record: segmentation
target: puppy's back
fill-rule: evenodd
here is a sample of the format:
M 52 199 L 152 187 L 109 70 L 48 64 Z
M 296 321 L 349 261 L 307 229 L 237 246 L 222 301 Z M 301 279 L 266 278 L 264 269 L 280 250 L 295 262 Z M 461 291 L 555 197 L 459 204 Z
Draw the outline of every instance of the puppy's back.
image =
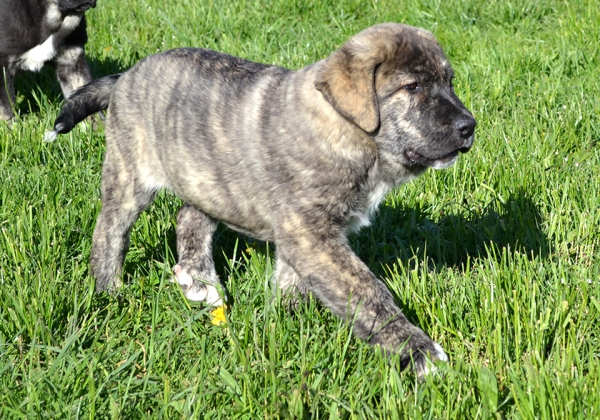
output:
M 267 184 L 271 181 L 264 176 L 269 172 L 265 160 L 267 144 L 263 135 L 272 107 L 271 101 L 279 85 L 291 71 L 279 67 L 255 63 L 213 51 L 201 49 L 177 49 L 145 58 L 123 75 L 116 84 L 109 104 L 106 130 L 107 155 L 114 149 L 116 154 L 128 157 L 149 189 L 169 188 L 187 202 L 220 219 L 265 238 L 270 235 L 267 218 L 268 211 L 263 204 L 269 201 Z M 249 194 L 253 190 L 261 193 Z

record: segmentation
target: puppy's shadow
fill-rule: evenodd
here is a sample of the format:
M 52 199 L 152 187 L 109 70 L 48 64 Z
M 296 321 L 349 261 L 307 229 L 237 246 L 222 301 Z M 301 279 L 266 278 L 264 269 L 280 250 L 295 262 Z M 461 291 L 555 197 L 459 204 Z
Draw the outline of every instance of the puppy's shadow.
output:
M 36 114 L 40 112 L 40 108 L 46 103 L 60 103 L 64 100 L 59 83 L 54 70 L 51 66 L 45 65 L 40 72 L 20 72 L 15 79 L 15 91 L 17 98 L 16 111 L 21 116 L 29 114 Z M 109 58 L 105 58 L 101 60 L 94 58 L 86 57 L 91 69 L 93 80 L 104 76 L 121 72 L 126 69 L 117 61 Z
M 386 204 L 380 208 L 380 215 L 374 220 L 371 228 L 365 230 L 352 239 L 355 251 L 377 275 L 384 275 L 384 266 L 399 263 L 408 268 L 417 261 L 426 260 L 429 266 L 438 272 L 449 267 L 463 272 L 467 261 L 482 258 L 500 259 L 504 247 L 511 252 L 518 252 L 532 259 L 538 257 L 545 258 L 552 252 L 550 243 L 541 228 L 542 216 L 536 204 L 523 189 L 519 189 L 503 201 L 496 199 L 483 206 L 469 203 L 451 203 L 433 213 L 429 210 L 418 207 L 406 207 L 394 208 Z

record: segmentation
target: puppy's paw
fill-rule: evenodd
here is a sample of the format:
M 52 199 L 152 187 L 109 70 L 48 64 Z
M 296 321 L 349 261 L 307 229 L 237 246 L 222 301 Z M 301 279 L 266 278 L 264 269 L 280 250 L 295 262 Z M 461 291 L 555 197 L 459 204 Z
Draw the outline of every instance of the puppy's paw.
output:
M 186 270 L 179 265 L 176 265 L 173 269 L 174 277 L 173 281 L 177 282 L 180 286 L 184 294 L 188 300 L 196 302 L 204 302 L 208 305 L 217 307 L 223 305 L 223 300 L 219 291 L 215 285 L 209 283 L 195 278 Z
M 43 43 L 35 47 L 24 53 L 21 57 L 21 61 L 20 65 L 21 69 L 37 72 L 43 67 L 45 63 L 53 59 L 56 54 L 53 44 L 53 34 Z
M 422 377 L 436 372 L 437 368 L 434 362 L 438 361 L 449 362 L 449 357 L 438 343 L 429 340 L 429 343 L 420 343 L 419 348 L 402 352 L 401 363 L 402 367 L 412 367 L 413 370 L 418 377 Z
M 419 377 L 431 374 L 436 372 L 437 368 L 434 362 L 438 361 L 449 362 L 449 357 L 438 343 L 433 342 L 433 346 L 434 348 L 433 352 L 429 352 L 426 356 L 424 365 L 420 365 L 420 370 L 416 370 L 416 373 Z

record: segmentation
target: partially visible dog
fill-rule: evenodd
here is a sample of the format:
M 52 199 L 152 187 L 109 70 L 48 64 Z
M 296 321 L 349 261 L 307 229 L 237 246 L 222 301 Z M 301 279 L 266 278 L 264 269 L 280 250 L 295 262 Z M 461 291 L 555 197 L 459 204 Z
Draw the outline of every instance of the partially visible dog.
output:
M 65 99 L 76 89 L 92 80 L 89 66 L 84 57 L 84 45 L 87 41 L 86 23 L 84 13 L 88 9 L 96 6 L 96 0 L 0 0 L 0 67 L 3 76 L 0 91 L 0 117 L 8 121 L 14 117 L 13 109 L 15 100 L 14 77 L 20 70 L 38 71 L 47 63 L 54 67 Z
M 218 222 L 261 240 L 274 241 L 277 247 L 275 281 L 284 294 L 312 292 L 324 305 L 353 324 L 354 334 L 389 351 L 400 351 L 402 366 L 412 365 L 420 375 L 430 370 L 429 360 L 448 360 L 445 352 L 420 329 L 408 322 L 386 287 L 351 250 L 346 234 L 369 224 L 370 217 L 388 191 L 432 168 L 447 168 L 472 146 L 476 121 L 452 91 L 453 70 L 431 32 L 398 24 L 380 24 L 359 33 L 326 59 L 297 71 L 252 62 L 204 49 L 177 49 L 145 58 L 126 73 L 98 79 L 75 92 L 67 101 L 47 138 L 70 131 L 76 123 L 92 113 L 109 107 L 106 122 L 106 151 L 102 177 L 102 207 L 93 236 L 91 264 L 98 291 L 120 287 L 122 266 L 132 225 L 160 189 L 167 187 L 186 202 L 178 214 L 177 237 L 178 262 L 173 273 L 189 299 L 221 304 L 220 285 L 212 258 L 212 237 Z

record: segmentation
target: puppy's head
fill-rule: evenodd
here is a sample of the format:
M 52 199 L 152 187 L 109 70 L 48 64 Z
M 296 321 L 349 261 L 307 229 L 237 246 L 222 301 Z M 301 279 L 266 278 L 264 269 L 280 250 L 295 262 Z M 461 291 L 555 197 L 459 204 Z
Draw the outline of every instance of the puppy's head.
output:
M 440 46 L 430 32 L 409 26 L 389 23 L 373 26 L 358 34 L 345 43 L 339 50 L 326 59 L 315 80 L 315 86 L 339 113 L 372 135 L 378 147 L 382 162 L 391 170 L 400 174 L 408 171 L 418 173 L 429 167 L 439 169 L 451 166 L 457 159 L 459 152 L 467 152 L 473 144 L 476 121 L 455 94 L 452 85 L 453 71 Z
M 57 3 L 58 7 L 61 12 L 84 12 L 91 8 L 96 8 L 96 0 L 58 0 Z

